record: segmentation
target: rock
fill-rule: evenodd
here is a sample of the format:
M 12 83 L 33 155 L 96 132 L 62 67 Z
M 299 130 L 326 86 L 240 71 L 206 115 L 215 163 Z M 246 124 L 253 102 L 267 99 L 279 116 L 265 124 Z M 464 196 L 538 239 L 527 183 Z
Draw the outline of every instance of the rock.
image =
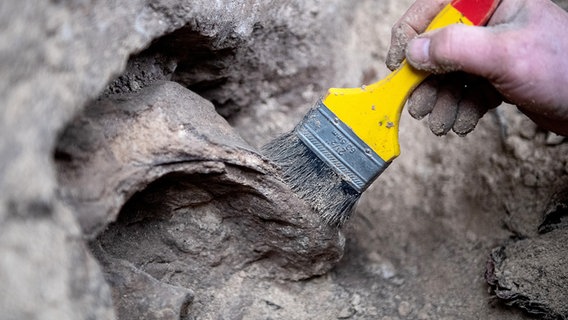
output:
M 167 311 L 178 316 L 191 299 L 168 299 L 171 286 L 195 293 L 194 303 L 206 308 L 213 288 L 223 288 L 227 276 L 246 269 L 248 276 L 284 279 L 302 279 L 327 272 L 342 256 L 343 239 L 338 231 L 321 223 L 319 215 L 313 211 L 277 178 L 274 168 L 241 139 L 215 111 L 212 104 L 174 82 L 162 82 L 127 95 L 99 100 L 86 108 L 63 133 L 56 151 L 62 198 L 74 209 L 85 233 L 98 236 L 90 245 L 96 248 L 107 278 L 113 288 L 116 305 L 121 319 L 137 319 L 141 314 L 150 318 L 161 318 L 162 301 L 179 301 Z M 156 293 L 156 301 L 142 298 L 156 286 L 167 289 L 165 293 Z
M 278 92 L 291 104 L 301 104 L 297 97 L 312 98 L 305 94 L 305 86 L 324 87 L 334 75 L 332 47 L 342 43 L 336 39 L 348 33 L 351 5 L 336 0 L 322 8 L 321 4 L 301 1 L 285 2 L 286 6 L 272 1 L 204 1 L 136 0 L 120 4 L 99 0 L 90 1 L 72 0 L 39 2 L 24 0 L 3 2 L 0 12 L 0 71 L 3 76 L 0 80 L 0 265 L 0 309 L 16 318 L 51 317 L 50 308 L 57 307 L 55 319 L 114 318 L 108 288 L 99 269 L 82 242 L 84 229 L 91 238 L 116 216 L 121 204 L 129 195 L 114 195 L 115 203 L 96 203 L 102 205 L 100 213 L 91 205 L 76 211 L 73 203 L 70 208 L 60 200 L 53 157 L 60 134 L 75 115 L 79 114 L 87 104 L 101 96 L 139 91 L 155 82 L 172 79 L 198 90 L 218 103 L 220 112 L 234 116 L 237 110 L 250 108 L 260 95 L 270 99 Z M 67 189 L 62 196 L 72 203 L 72 193 L 97 199 L 102 195 Z M 52 279 L 59 287 L 38 287 L 45 279 Z M 138 186 L 121 186 L 130 193 L 145 187 Z M 83 259 L 52 259 L 69 255 Z M 219 167 L 216 162 L 209 170 L 214 173 Z M 281 121 L 269 128 L 286 125 Z M 93 172 L 94 181 L 102 173 Z M 76 289 L 79 294 L 66 294 Z M 249 138 L 260 136 L 250 132 Z M 299 50 L 288 50 L 291 45 Z
M 193 293 L 189 290 L 185 288 L 166 284 L 157 280 L 148 274 L 140 270 L 125 260 L 109 257 L 107 253 L 100 247 L 95 247 L 93 250 L 106 271 L 105 274 L 106 281 L 112 286 L 113 292 L 113 299 L 119 319 L 158 319 L 163 320 L 170 319 L 174 320 L 187 318 L 189 315 L 189 307 L 193 299 Z
M 351 307 L 346 307 L 340 311 L 337 317 L 337 319 L 349 319 L 353 317 L 356 313 L 356 311 Z
M 501 299 L 507 304 L 520 307 L 530 313 L 539 315 L 544 319 L 562 319 L 568 317 L 568 308 L 565 303 L 564 297 L 568 297 L 568 272 L 565 266 L 568 250 L 565 245 L 568 238 L 568 190 L 564 187 L 551 196 L 544 212 L 543 221 L 538 230 L 540 235 L 501 246 L 493 250 L 488 261 L 485 275 L 487 282 L 491 285 L 496 296 Z
M 155 180 L 172 172 L 169 168 L 203 159 L 202 172 L 216 174 L 224 172 L 224 162 L 247 166 L 261 174 L 270 171 L 270 166 L 260 156 L 246 157 L 234 151 L 241 149 L 253 155 L 252 149 L 243 141 L 214 110 L 212 105 L 174 82 L 164 82 L 137 93 L 100 100 L 88 106 L 62 133 L 55 154 L 59 174 L 60 192 L 63 200 L 72 207 L 85 234 L 95 236 L 116 218 L 119 211 L 129 198 Z
M 538 315 L 544 319 L 560 319 L 568 317 L 568 307 L 565 302 L 565 297 L 568 297 L 568 272 L 566 266 L 566 258 L 568 251 L 565 244 L 568 239 L 568 233 L 566 229 L 557 229 L 536 238 L 518 241 L 508 245 L 497 248 L 491 254 L 486 273 L 486 279 L 493 288 L 495 295 L 509 305 L 520 307 L 530 313 Z
M 560 144 L 564 142 L 566 138 L 563 136 L 558 135 L 552 132 L 548 132 L 550 133 L 547 133 L 546 142 L 547 145 L 551 146 L 555 146 Z
M 79 228 L 74 221 L 72 215 L 67 209 L 56 205 L 21 208 L 14 204 L 7 211 L 7 215 L 0 225 L 0 299 L 1 319 L 115 319 L 110 289 L 104 279 L 98 262 L 93 258 L 84 243 Z
M 400 316 L 404 318 L 408 316 L 412 311 L 412 306 L 409 302 L 405 301 L 403 301 L 399 304 L 398 308 L 398 312 Z
M 25 0 L 3 2 L 0 17 L 2 24 L 0 32 L 0 91 L 0 223 L 0 307 L 7 317 L 32 319 L 36 317 L 57 319 L 114 318 L 110 300 L 110 293 L 96 264 L 85 248 L 79 225 L 103 229 L 105 221 L 96 220 L 99 216 L 78 216 L 63 206 L 57 196 L 56 170 L 52 158 L 59 133 L 73 116 L 82 110 L 85 104 L 99 95 L 114 77 L 122 72 L 130 55 L 146 47 L 157 37 L 191 23 L 193 29 L 214 37 L 218 47 L 228 47 L 249 38 L 259 17 L 268 7 L 278 11 L 277 6 L 259 1 L 251 4 L 247 1 L 188 3 L 164 0 L 143 1 L 137 0 L 118 5 L 107 1 L 54 1 L 40 2 Z M 128 84 L 134 92 L 149 83 L 134 77 Z M 157 71 L 152 77 L 158 79 L 167 78 L 170 73 Z M 274 62 L 273 56 L 263 61 Z M 164 66 L 171 66 L 168 59 Z

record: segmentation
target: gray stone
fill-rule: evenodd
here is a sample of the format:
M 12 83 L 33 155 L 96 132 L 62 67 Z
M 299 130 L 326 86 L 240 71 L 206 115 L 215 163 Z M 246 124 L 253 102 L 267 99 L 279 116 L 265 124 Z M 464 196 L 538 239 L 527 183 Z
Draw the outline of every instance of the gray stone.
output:
M 568 288 L 565 283 L 568 278 L 568 271 L 566 267 L 566 258 L 568 251 L 565 244 L 568 239 L 568 233 L 566 229 L 557 229 L 536 238 L 523 240 L 497 248 L 491 253 L 486 276 L 489 283 L 493 286 L 495 295 L 510 305 L 519 307 L 531 313 L 538 315 L 544 319 L 563 319 L 568 317 L 568 307 L 566 303 L 566 297 L 568 297 Z
M 109 292 L 97 267 L 70 259 L 51 259 L 69 255 L 91 259 L 81 243 L 83 236 L 78 226 L 93 232 L 100 231 L 111 218 L 106 211 L 92 215 L 83 215 L 62 205 L 57 194 L 56 169 L 52 158 L 59 134 L 67 123 L 89 102 L 104 92 L 110 93 L 112 89 L 128 87 L 129 91 L 137 91 L 155 81 L 169 79 L 178 65 L 177 80 L 189 85 L 211 77 L 205 72 L 196 77 L 182 59 L 172 58 L 165 53 L 157 57 L 151 56 L 141 60 L 144 66 L 154 65 L 133 77 L 113 80 L 125 70 L 128 58 L 148 46 L 157 37 L 184 27 L 207 41 L 207 50 L 227 50 L 232 53 L 238 47 L 245 54 L 253 41 L 259 47 L 271 43 L 275 53 L 286 53 L 286 48 L 277 45 L 281 38 L 269 36 L 274 32 L 259 32 L 266 39 L 250 41 L 254 30 L 285 27 L 295 20 L 310 21 L 299 17 L 312 15 L 314 10 L 302 10 L 301 2 L 285 16 L 274 1 L 135 1 L 121 2 L 69 0 L 40 2 L 25 0 L 21 1 L 3 1 L 0 5 L 0 105 L 0 234 L 1 240 L 0 280 L 3 284 L 0 290 L 0 309 L 16 318 L 51 317 L 50 308 L 59 307 L 54 319 L 78 319 L 97 314 L 97 318 L 112 318 Z M 284 71 L 289 86 L 295 85 L 293 70 L 311 71 L 313 81 L 318 76 L 306 56 L 299 56 L 292 63 L 289 56 L 275 57 L 264 52 L 255 52 L 247 59 L 242 53 L 239 64 L 232 58 L 225 64 L 239 70 L 224 71 L 222 78 L 233 77 L 226 84 L 226 92 L 235 91 L 239 82 L 255 78 L 258 84 L 276 72 Z M 227 106 L 227 110 L 237 110 L 251 101 L 264 89 L 250 85 L 233 98 L 235 107 Z M 75 295 L 65 294 L 81 282 L 84 290 L 95 290 Z M 320 69 L 326 66 L 326 57 L 313 47 L 306 54 L 320 54 Z M 300 43 L 307 26 L 294 24 Z M 52 279 L 58 286 L 37 287 L 43 279 Z M 196 42 L 189 41 L 175 50 L 182 52 L 195 46 Z M 69 273 L 73 270 L 79 274 L 92 272 L 88 281 Z M 220 95 L 219 101 L 231 100 L 232 94 Z M 93 304 L 82 303 L 89 297 L 93 297 Z M 119 210 L 119 203 L 114 203 L 113 211 Z M 286 20 L 295 14 L 299 19 Z M 257 65 L 272 64 L 267 68 Z M 71 310 L 82 310 L 80 315 Z
M 137 320 L 142 314 L 150 318 L 162 319 L 162 301 L 175 300 L 179 303 L 168 311 L 186 309 L 191 305 L 208 306 L 208 297 L 218 288 L 223 288 L 230 275 L 246 270 L 248 276 L 272 279 L 303 279 L 328 272 L 342 255 L 343 238 L 339 231 L 321 223 L 320 216 L 294 195 L 277 177 L 274 168 L 241 139 L 215 111 L 212 104 L 174 82 L 161 82 L 145 88 L 138 92 L 102 99 L 88 106 L 63 133 L 56 151 L 62 199 L 73 208 L 85 233 L 98 236 L 91 244 L 96 250 L 114 292 L 113 296 L 120 318 Z M 167 293 L 153 293 L 155 284 L 164 287 L 186 288 L 196 293 L 194 301 L 169 299 Z M 143 299 L 145 294 L 156 296 L 151 299 Z
M 544 212 L 543 222 L 538 229 L 540 235 L 506 244 L 493 250 L 488 261 L 485 278 L 492 287 L 495 295 L 509 305 L 517 306 L 531 313 L 536 314 L 545 319 L 563 319 L 568 317 L 568 308 L 565 302 L 568 292 L 567 286 L 568 272 L 565 266 L 568 250 L 565 244 L 568 239 L 568 189 L 564 188 L 553 194 L 548 203 Z
M 67 209 L 56 206 L 29 208 L 19 208 L 15 205 L 8 208 L 6 219 L 0 223 L 0 298 L 1 319 L 115 319 L 109 287 L 104 280 L 100 267 L 84 244 L 82 235 L 71 214 Z M 27 210 L 23 214 L 20 210 Z
M 106 280 L 112 287 L 114 304 L 119 319 L 146 319 L 150 320 L 157 319 L 163 320 L 170 319 L 186 319 L 189 315 L 189 308 L 193 298 L 193 293 L 189 290 L 185 288 L 166 284 L 157 280 L 148 274 L 140 270 L 127 261 L 110 257 L 102 248 L 93 245 L 93 251 L 106 271 L 105 276 Z

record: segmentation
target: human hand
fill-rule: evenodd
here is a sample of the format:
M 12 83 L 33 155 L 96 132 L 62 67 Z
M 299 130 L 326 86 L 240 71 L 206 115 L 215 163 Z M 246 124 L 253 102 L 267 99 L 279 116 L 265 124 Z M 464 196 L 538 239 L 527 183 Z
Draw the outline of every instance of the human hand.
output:
M 476 27 L 461 25 L 454 25 L 420 35 L 434 17 L 451 0 L 417 0 L 393 28 L 391 45 L 387 58 L 388 68 L 395 69 L 406 58 L 413 67 L 435 73 L 413 92 L 408 101 L 409 113 L 417 119 L 429 114 L 429 127 L 437 135 L 445 134 L 452 128 L 458 135 L 464 135 L 473 130 L 478 121 L 489 108 L 496 107 L 504 100 L 514 104 L 540 126 L 562 135 L 568 135 L 568 39 L 564 33 L 568 28 L 568 14 L 549 0 L 502 0 L 486 27 Z

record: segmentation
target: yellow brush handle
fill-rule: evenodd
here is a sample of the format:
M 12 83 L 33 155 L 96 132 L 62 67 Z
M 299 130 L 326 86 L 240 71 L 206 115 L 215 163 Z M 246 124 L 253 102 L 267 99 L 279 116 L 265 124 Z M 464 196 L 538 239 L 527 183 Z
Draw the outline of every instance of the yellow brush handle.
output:
M 428 73 L 416 70 L 403 61 L 401 67 L 393 72 L 383 80 L 368 86 L 360 88 L 333 88 L 329 90 L 327 96 L 323 99 L 323 103 L 362 140 L 386 162 L 390 162 L 400 154 L 400 149 L 398 141 L 398 130 L 401 111 L 410 93 L 427 77 Z M 474 25 L 464 14 L 449 4 L 439 13 L 429 26 L 427 31 L 447 26 L 451 24 L 459 23 Z

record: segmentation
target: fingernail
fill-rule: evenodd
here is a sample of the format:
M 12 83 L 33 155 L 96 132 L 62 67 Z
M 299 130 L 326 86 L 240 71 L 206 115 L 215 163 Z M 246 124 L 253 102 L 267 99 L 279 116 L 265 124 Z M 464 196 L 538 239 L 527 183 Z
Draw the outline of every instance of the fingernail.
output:
M 430 38 L 415 38 L 409 42 L 407 49 L 407 58 L 411 63 L 421 65 L 425 65 L 429 64 L 430 60 L 429 50 L 430 46 Z

